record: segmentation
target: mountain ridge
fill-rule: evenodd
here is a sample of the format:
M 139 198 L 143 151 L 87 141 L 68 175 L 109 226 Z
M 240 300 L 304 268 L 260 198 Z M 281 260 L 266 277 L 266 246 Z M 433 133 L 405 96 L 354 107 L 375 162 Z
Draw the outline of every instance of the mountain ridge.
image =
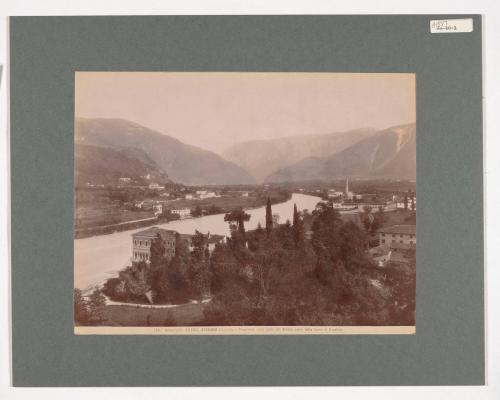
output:
M 275 172 L 266 177 L 265 182 L 279 182 L 313 180 L 317 179 L 321 180 L 345 177 L 407 179 L 415 179 L 416 175 L 416 124 L 412 123 L 392 127 L 379 131 L 339 152 L 327 157 L 308 157 L 296 163 Z
M 159 170 L 156 165 L 148 156 L 139 149 L 125 148 L 116 148 L 104 147 L 75 143 L 75 180 L 76 186 L 95 185 L 106 185 L 118 183 L 120 178 L 128 178 L 135 182 L 139 181 L 146 184 L 146 180 L 145 176 L 149 175 L 153 181 L 161 184 L 171 182 L 167 175 Z
M 238 143 L 229 147 L 221 153 L 224 158 L 237 164 L 252 174 L 257 181 L 264 181 L 267 176 L 276 171 L 300 161 L 308 157 L 323 157 L 328 156 L 344 149 L 358 141 L 374 134 L 376 130 L 372 128 L 360 128 L 354 130 L 339 132 L 308 135 L 298 135 L 279 138 L 254 140 Z
M 75 123 L 75 143 L 115 148 L 124 147 L 140 149 L 154 161 L 158 168 L 176 182 L 193 185 L 214 184 L 227 184 L 254 183 L 255 181 L 249 173 L 239 166 L 210 151 L 186 144 L 175 138 L 128 120 L 115 118 L 76 118 Z

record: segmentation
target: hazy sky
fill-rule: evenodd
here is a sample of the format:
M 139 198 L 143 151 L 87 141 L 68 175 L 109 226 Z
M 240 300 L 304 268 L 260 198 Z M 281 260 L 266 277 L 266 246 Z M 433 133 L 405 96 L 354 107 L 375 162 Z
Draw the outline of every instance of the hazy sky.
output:
M 220 153 L 229 146 L 241 141 L 307 134 L 329 133 L 365 127 L 382 128 L 412 122 L 416 119 L 415 74 L 358 74 L 336 73 L 255 73 L 123 72 L 77 72 L 75 76 L 75 112 L 77 117 L 124 118 L 174 137 L 184 142 Z

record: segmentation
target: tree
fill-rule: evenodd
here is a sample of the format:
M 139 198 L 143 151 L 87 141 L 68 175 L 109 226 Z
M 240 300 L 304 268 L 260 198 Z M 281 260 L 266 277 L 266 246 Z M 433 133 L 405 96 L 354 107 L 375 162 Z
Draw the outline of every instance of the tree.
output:
M 203 211 L 199 204 L 193 209 L 191 211 L 191 215 L 194 217 L 199 217 L 203 215 Z
M 267 198 L 266 213 L 266 231 L 268 235 L 270 234 L 273 228 L 273 219 L 271 205 L 271 201 L 269 197 Z
M 193 248 L 192 255 L 193 265 L 192 263 L 191 281 L 193 285 L 202 297 L 209 297 L 210 295 L 211 278 L 210 273 L 210 256 L 207 241 L 207 237 L 200 232 L 196 230 L 195 234 L 192 238 L 192 244 Z
M 89 315 L 88 310 L 88 306 L 86 300 L 84 299 L 82 291 L 79 289 L 74 289 L 74 319 L 76 323 L 87 323 Z
M 192 287 L 189 281 L 189 271 L 191 259 L 187 240 L 182 239 L 181 235 L 177 232 L 176 237 L 176 244 L 175 255 L 166 269 L 166 272 L 168 284 L 168 292 L 164 292 L 164 298 L 177 301 L 186 301 L 192 294 Z
M 363 214 L 360 216 L 364 227 L 367 232 L 369 232 L 372 228 L 374 218 L 371 212 L 372 211 L 372 207 L 370 206 L 366 206 L 366 204 L 363 208 Z
M 342 223 L 339 212 L 332 207 L 323 203 L 319 204 L 315 213 L 315 219 L 312 225 L 313 236 L 312 237 L 312 245 L 319 259 L 328 259 L 335 262 L 339 257 L 340 246 L 339 239 L 339 229 Z
M 165 247 L 161 236 L 158 232 L 156 236 L 151 242 L 150 253 L 150 260 L 152 267 L 157 268 L 161 266 L 165 259 Z
M 280 215 L 276 213 L 272 215 L 272 225 L 273 227 L 277 227 L 279 224 L 280 219 Z
M 299 216 L 297 208 L 296 203 L 294 203 L 293 216 L 293 218 L 292 223 L 294 227 L 297 223 L 299 219 Z
M 371 232 L 374 233 L 383 226 L 386 220 L 386 217 L 384 212 L 383 207 L 379 207 L 378 211 L 374 214 L 374 218 L 372 223 L 371 226 Z
M 211 215 L 215 214 L 219 214 L 223 212 L 222 208 L 219 207 L 213 204 L 212 204 L 207 211 L 207 214 Z
M 178 214 L 172 213 L 172 211 L 168 209 L 163 209 L 163 211 L 159 218 L 162 220 L 170 221 L 174 220 L 178 220 L 180 219 L 180 215 Z
M 286 220 L 285 224 L 281 225 L 277 227 L 277 232 L 279 240 L 280 243 L 283 248 L 287 250 L 291 250 L 293 249 L 295 244 L 293 228 L 289 220 Z
M 166 268 L 161 268 L 154 271 L 152 275 L 151 287 L 153 294 L 153 303 L 161 303 L 167 301 L 170 291 L 170 285 L 168 273 Z
M 205 251 L 207 246 L 207 237 L 197 230 L 195 230 L 195 233 L 192 238 L 191 241 L 193 248 L 192 253 L 192 257 L 195 262 L 202 262 L 205 255 Z
M 304 228 L 303 221 L 297 209 L 297 207 L 295 203 L 294 206 L 292 232 L 293 230 L 293 236 L 296 247 L 299 247 L 302 243 L 303 245 L 304 235 Z
M 404 207 L 405 211 L 408 210 L 408 197 L 407 193 L 405 193 L 404 200 Z
M 225 221 L 230 223 L 230 225 L 232 224 L 236 224 L 238 232 L 242 235 L 244 236 L 245 234 L 245 230 L 244 223 L 245 221 L 249 221 L 251 216 L 244 211 L 244 210 L 240 208 L 241 209 L 235 209 L 225 215 L 224 220 Z
M 98 287 L 97 286 L 89 297 L 89 301 L 88 303 L 90 316 L 90 320 L 93 321 L 100 322 L 104 320 L 104 317 L 106 305 L 106 299 Z

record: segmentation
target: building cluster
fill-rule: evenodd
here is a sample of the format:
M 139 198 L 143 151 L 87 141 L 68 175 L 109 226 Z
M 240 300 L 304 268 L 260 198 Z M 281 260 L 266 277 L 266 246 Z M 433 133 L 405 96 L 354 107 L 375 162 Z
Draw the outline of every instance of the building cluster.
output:
M 380 199 L 379 195 L 371 193 L 356 193 L 350 190 L 349 189 L 349 179 L 346 177 L 345 189 L 341 191 L 335 188 L 330 188 L 327 192 L 327 198 L 334 208 L 341 212 L 344 211 L 348 212 L 363 211 L 370 209 L 374 211 L 381 209 L 384 211 L 393 211 L 399 209 L 416 210 L 416 196 L 414 192 L 409 192 L 403 196 L 399 195 L 394 195 L 390 198 Z
M 219 193 L 213 191 L 203 190 L 197 190 L 197 191 L 193 193 L 189 193 L 185 195 L 185 199 L 188 200 L 202 200 L 206 199 L 213 198 L 221 197 Z
M 147 200 L 137 201 L 134 205 L 138 208 L 144 211 L 153 211 L 155 216 L 161 215 L 165 210 L 165 206 L 167 202 L 163 200 L 156 200 L 151 199 Z M 170 212 L 179 216 L 180 219 L 185 219 L 191 217 L 191 212 L 190 208 L 179 208 L 177 209 L 170 209 Z
M 131 259 L 133 264 L 144 262 L 147 264 L 151 261 L 151 250 L 154 241 L 160 239 L 164 249 L 163 257 L 167 260 L 171 260 L 175 255 L 177 240 L 184 240 L 189 249 L 193 251 L 192 240 L 193 235 L 179 234 L 176 231 L 163 229 L 158 227 L 152 227 L 145 230 L 132 234 L 132 255 Z M 225 242 L 225 236 L 217 235 L 212 235 L 209 233 L 205 235 L 207 248 L 210 253 L 215 249 L 216 244 Z
M 144 211 L 153 211 L 155 216 L 160 215 L 162 214 L 163 210 L 163 202 L 155 200 L 144 200 L 135 203 L 135 207 L 136 207 Z
M 392 226 L 382 228 L 377 232 L 379 245 L 370 249 L 369 251 L 373 259 L 377 264 L 378 266 L 383 267 L 389 263 L 398 264 L 407 264 L 411 261 L 415 254 L 416 246 L 416 225 L 394 225 Z
M 349 189 L 349 181 L 347 177 L 345 185 L 345 189 L 342 191 L 332 188 L 327 192 L 328 199 L 332 206 L 340 212 L 341 219 L 345 222 L 349 221 L 354 223 L 359 226 L 363 226 L 362 221 L 360 216 L 362 212 L 368 210 L 377 211 L 381 209 L 384 211 L 394 211 L 398 209 L 412 210 L 416 210 L 416 196 L 414 192 L 409 192 L 403 195 L 395 195 L 386 201 L 379 201 L 377 194 L 359 194 L 355 193 Z M 393 225 L 377 230 L 374 240 L 378 244 L 367 251 L 378 266 L 382 267 L 388 264 L 409 264 L 415 255 L 416 243 L 416 225 Z M 372 214 L 368 214 L 368 218 L 373 218 Z
M 340 191 L 334 188 L 329 189 L 327 193 L 328 200 L 332 203 L 333 207 L 339 211 L 353 211 L 357 210 L 362 211 L 368 207 L 375 210 L 382 208 L 385 212 L 395 208 L 395 204 L 390 201 L 382 201 L 378 200 L 378 196 L 375 194 L 359 194 L 349 190 L 349 180 L 347 177 L 344 191 Z

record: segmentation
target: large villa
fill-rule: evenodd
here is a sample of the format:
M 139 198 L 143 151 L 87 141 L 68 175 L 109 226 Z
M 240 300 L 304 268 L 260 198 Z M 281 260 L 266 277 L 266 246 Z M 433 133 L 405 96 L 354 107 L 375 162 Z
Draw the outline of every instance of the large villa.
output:
M 162 229 L 157 227 L 154 227 L 132 234 L 133 244 L 132 262 L 146 262 L 150 261 L 151 253 L 151 247 L 153 240 L 159 236 L 162 240 L 165 251 L 164 255 L 167 259 L 171 259 L 175 255 L 176 235 L 176 231 Z
M 176 231 L 163 229 L 158 227 L 152 227 L 145 230 L 132 234 L 132 262 L 135 263 L 144 262 L 149 263 L 151 258 L 151 249 L 152 243 L 155 239 L 160 238 L 165 249 L 164 257 L 168 260 L 172 259 L 175 255 L 176 244 L 177 240 L 185 240 L 189 249 L 192 250 L 191 239 L 193 235 L 183 234 L 178 234 Z M 217 235 L 212 235 L 209 233 L 205 235 L 206 239 L 206 245 L 209 251 L 212 252 L 217 244 L 225 241 L 225 236 Z

